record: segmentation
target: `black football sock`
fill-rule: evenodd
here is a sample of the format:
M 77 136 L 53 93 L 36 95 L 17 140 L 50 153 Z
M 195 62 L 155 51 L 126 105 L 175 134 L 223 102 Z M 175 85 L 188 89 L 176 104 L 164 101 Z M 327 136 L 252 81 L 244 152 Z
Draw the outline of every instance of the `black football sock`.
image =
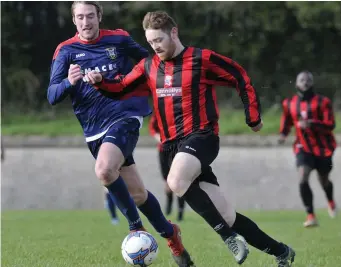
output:
M 182 221 L 183 219 L 183 215 L 185 206 L 185 202 L 184 198 L 180 197 L 178 197 L 178 221 Z
M 201 189 L 198 183 L 193 183 L 186 192 L 183 197 L 190 207 L 203 218 L 204 218 L 207 223 L 219 234 L 224 242 L 228 238 L 234 235 L 234 233 L 226 222 L 213 203 L 208 195 L 205 191 Z
M 323 187 L 324 190 L 327 198 L 329 202 L 333 201 L 333 183 L 331 181 L 327 181 L 329 182 L 324 186 Z
M 166 195 L 167 199 L 166 206 L 166 214 L 167 216 L 171 214 L 172 210 L 173 198 L 173 192 L 171 191 L 169 192 L 167 192 Z
M 241 214 L 237 213 L 236 215 L 236 219 L 232 227 L 232 231 L 233 230 L 244 237 L 247 243 L 260 250 L 264 252 L 277 257 L 283 254 L 287 250 L 284 244 L 278 242 L 269 236 L 260 229 L 255 222 L 245 216 Z
M 313 194 L 308 182 L 303 182 L 301 183 L 300 184 L 300 192 L 301 198 L 305 207 L 307 213 L 310 214 L 314 214 L 313 203 Z

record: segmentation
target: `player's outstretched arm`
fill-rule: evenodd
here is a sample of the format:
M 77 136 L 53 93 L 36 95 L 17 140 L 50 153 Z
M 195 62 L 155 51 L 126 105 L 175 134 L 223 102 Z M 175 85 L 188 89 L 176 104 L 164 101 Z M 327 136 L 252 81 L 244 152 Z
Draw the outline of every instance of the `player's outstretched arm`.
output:
M 286 138 L 289 134 L 293 125 L 292 117 L 291 116 L 288 107 L 289 100 L 287 99 L 285 99 L 282 103 L 282 113 L 280 121 L 280 128 L 279 133 L 280 131 L 280 137 L 278 141 L 279 144 L 283 144 L 285 142 Z
M 246 122 L 248 126 L 252 128 L 253 131 L 258 131 L 262 128 L 261 111 L 261 107 L 259 99 L 256 91 L 252 85 L 250 79 L 247 74 L 245 70 L 238 64 L 232 60 L 226 57 L 209 50 L 203 50 L 203 56 L 207 65 L 206 82 L 210 84 L 226 86 L 232 86 L 236 88 L 243 103 L 246 117 Z
M 113 79 L 107 79 L 103 77 L 100 73 L 90 72 L 84 78 L 97 89 L 100 89 L 108 92 L 117 93 L 126 92 L 130 92 L 139 87 L 137 86 L 146 82 L 146 77 L 144 74 L 144 59 L 139 64 L 134 67 L 132 71 L 125 76 L 118 76 Z
M 60 102 L 64 100 L 69 94 L 73 86 L 83 77 L 81 73 L 80 67 L 77 65 L 69 65 L 66 54 L 58 47 L 54 55 L 51 67 L 50 77 L 50 81 L 49 86 L 47 90 L 47 99 L 51 105 L 55 105 Z
M 329 98 L 325 97 L 322 99 L 321 109 L 323 116 L 322 120 L 314 120 L 314 119 L 307 121 L 309 122 L 309 126 L 312 130 L 323 133 L 331 133 L 334 129 L 336 125 L 335 120 L 332 104 Z

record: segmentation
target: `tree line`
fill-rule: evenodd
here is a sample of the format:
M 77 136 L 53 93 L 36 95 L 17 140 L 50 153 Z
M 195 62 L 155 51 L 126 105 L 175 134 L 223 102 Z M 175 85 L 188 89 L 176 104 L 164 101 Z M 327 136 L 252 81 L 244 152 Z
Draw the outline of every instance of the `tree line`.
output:
M 282 99 L 294 93 L 296 74 L 302 70 L 309 70 L 314 74 L 317 91 L 331 97 L 337 109 L 341 109 L 341 92 L 339 88 L 341 81 L 341 2 L 162 2 L 120 2 L 102 2 L 104 9 L 102 28 L 111 29 L 122 28 L 128 31 L 135 40 L 150 50 L 145 40 L 142 24 L 142 19 L 146 12 L 153 10 L 166 10 L 178 23 L 181 38 L 184 44 L 212 49 L 237 61 L 247 70 L 260 95 L 263 106 L 267 108 L 280 103 Z M 71 17 L 71 2 L 44 2 L 1 2 L 2 19 L 1 58 L 1 93 L 2 109 L 4 113 L 17 111 L 21 112 L 34 111 L 39 112 L 49 108 L 46 97 L 51 62 L 54 51 L 59 43 L 73 36 L 76 30 Z M 240 100 L 234 91 L 229 89 L 220 89 L 218 93 L 221 104 L 236 108 L 241 108 Z M 70 101 L 66 103 L 58 109 L 70 109 Z

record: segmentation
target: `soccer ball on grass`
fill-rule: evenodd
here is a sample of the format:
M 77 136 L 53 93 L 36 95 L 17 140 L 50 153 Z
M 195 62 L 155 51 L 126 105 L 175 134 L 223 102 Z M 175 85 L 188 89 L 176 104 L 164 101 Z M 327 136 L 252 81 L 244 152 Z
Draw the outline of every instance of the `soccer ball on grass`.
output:
M 159 250 L 158 245 L 155 239 L 150 233 L 143 231 L 137 231 L 131 233 L 123 240 L 121 248 L 122 255 L 125 261 L 129 264 L 135 266 L 140 266 L 142 267 L 151 265 L 155 260 L 157 256 Z

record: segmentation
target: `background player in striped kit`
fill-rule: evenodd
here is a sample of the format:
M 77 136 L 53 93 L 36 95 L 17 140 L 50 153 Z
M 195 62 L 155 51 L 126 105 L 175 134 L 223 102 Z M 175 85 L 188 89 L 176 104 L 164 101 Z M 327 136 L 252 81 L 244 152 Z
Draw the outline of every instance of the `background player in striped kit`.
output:
M 161 142 L 160 137 L 160 132 L 156 118 L 154 113 L 153 113 L 150 119 L 149 126 L 149 132 L 152 137 L 156 140 L 157 144 L 159 163 L 161 171 L 162 176 L 165 181 L 165 185 L 166 203 L 165 211 L 166 215 L 170 215 L 172 212 L 173 197 L 173 193 L 171 189 L 169 187 L 167 182 L 167 178 L 170 168 L 171 161 L 170 163 L 168 159 L 168 154 L 163 151 Z M 178 222 L 183 220 L 183 215 L 185 207 L 185 201 L 182 197 L 177 197 L 178 203 L 178 211 L 177 218 Z
M 90 1 L 73 2 L 71 10 L 74 23 L 78 31 L 74 37 L 60 44 L 57 48 L 53 57 L 50 82 L 48 89 L 48 100 L 53 106 L 70 96 L 74 111 L 82 127 L 89 148 L 96 161 L 95 169 L 96 175 L 112 196 L 117 206 L 127 219 L 129 223 L 129 229 L 133 231 L 144 229 L 136 207 L 146 216 L 157 232 L 168 241 L 168 245 L 177 264 L 182 267 L 185 262 L 187 267 L 192 265 L 189 255 L 182 244 L 179 227 L 167 221 L 155 196 L 146 190 L 136 169 L 134 160 L 132 155 L 139 137 L 139 130 L 142 125 L 143 117 L 148 116 L 151 112 L 148 102 L 148 89 L 146 85 L 138 83 L 133 87 L 142 89 L 122 95 L 114 100 L 103 96 L 93 86 L 86 82 L 86 76 L 82 75 L 92 70 L 107 77 L 120 74 L 127 74 L 132 68 L 131 58 L 139 60 L 149 55 L 147 51 L 133 40 L 125 30 L 105 30 L 99 29 L 99 24 L 102 18 L 103 10 L 98 2 Z
M 140 61 L 129 74 L 122 78 L 109 79 L 96 72 L 89 72 L 87 76 L 91 84 L 100 90 L 108 91 L 107 95 L 113 97 L 127 91 L 133 90 L 132 86 L 138 82 L 147 81 L 152 94 L 154 105 L 154 110 L 160 130 L 163 149 L 167 153 L 172 164 L 167 180 L 170 188 L 179 196 L 183 197 L 190 206 L 196 212 L 218 233 L 233 255 L 238 264 L 242 264 L 247 257 L 249 251 L 245 239 L 253 246 L 260 250 L 276 257 L 278 267 L 291 266 L 296 253 L 288 246 L 275 240 L 262 231 L 254 222 L 242 214 L 238 213 L 220 190 L 219 185 L 210 165 L 218 155 L 219 149 L 219 115 L 214 86 L 219 85 L 235 87 L 241 98 L 244 105 L 247 125 L 256 132 L 262 128 L 262 124 L 258 97 L 245 70 L 238 64 L 232 60 L 210 50 L 183 46 L 179 38 L 177 24 L 165 11 L 147 12 L 143 21 L 146 38 L 156 54 Z
M 313 194 L 309 184 L 309 178 L 312 170 L 316 169 L 320 183 L 326 195 L 328 202 L 328 212 L 332 218 L 336 216 L 336 206 L 333 197 L 333 184 L 329 178 L 329 174 L 332 169 L 332 157 L 336 146 L 336 142 L 332 131 L 335 127 L 335 121 L 331 102 L 329 98 L 315 93 L 313 86 L 314 82 L 312 72 L 304 71 L 298 74 L 296 81 L 297 94 L 283 101 L 283 111 L 281 119 L 279 144 L 283 144 L 293 125 L 296 130 L 296 140 L 293 146 L 300 179 L 299 187 L 300 191 L 300 195 L 307 212 L 307 218 L 303 226 L 309 227 L 318 225 L 313 206 Z

